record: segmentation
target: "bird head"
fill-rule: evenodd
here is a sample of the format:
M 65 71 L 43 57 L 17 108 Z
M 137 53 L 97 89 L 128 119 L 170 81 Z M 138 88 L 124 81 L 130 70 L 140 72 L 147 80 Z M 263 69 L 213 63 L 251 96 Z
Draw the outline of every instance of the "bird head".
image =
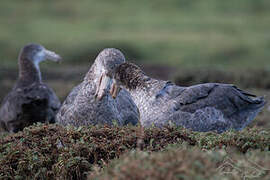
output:
M 62 59 L 61 56 L 52 51 L 46 49 L 41 45 L 32 43 L 23 47 L 22 49 L 19 57 L 21 58 L 30 60 L 34 64 L 37 66 L 39 63 L 45 60 L 49 60 L 53 61 L 58 62 Z
M 111 93 L 113 98 L 115 98 L 118 93 L 121 89 L 120 88 L 117 84 L 114 78 L 116 69 L 118 66 L 125 62 L 125 58 L 121 51 L 117 49 L 113 48 L 107 48 L 100 52 L 95 61 L 96 65 L 96 70 L 98 77 L 97 86 L 95 96 L 98 100 L 101 100 L 105 94 L 107 89 L 111 88 L 110 89 L 110 93 Z

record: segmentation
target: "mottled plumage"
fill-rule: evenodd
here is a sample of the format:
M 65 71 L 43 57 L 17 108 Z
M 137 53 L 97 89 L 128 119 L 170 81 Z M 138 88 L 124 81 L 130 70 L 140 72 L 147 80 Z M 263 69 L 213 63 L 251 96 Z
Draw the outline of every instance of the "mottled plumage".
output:
M 39 62 L 48 59 L 55 61 L 59 61 L 61 59 L 59 55 L 47 50 L 43 46 L 36 44 L 29 44 L 22 49 L 18 59 L 19 63 L 19 77 L 16 83 L 13 88 L 4 99 L 1 106 L 0 111 L 0 125 L 1 129 L 11 132 L 16 132 L 36 122 L 48 122 L 52 123 L 55 122 L 55 116 L 60 107 L 61 104 L 53 90 L 43 83 L 41 79 L 41 74 L 39 68 Z
M 140 112 L 140 120 L 142 125 L 147 127 L 154 125 L 161 127 L 167 124 L 171 121 L 173 124 L 180 125 L 195 131 L 211 131 L 215 130 L 219 132 L 225 131 L 231 128 L 238 130 L 240 130 L 249 124 L 263 107 L 265 103 L 264 97 L 256 97 L 256 96 L 239 89 L 236 86 L 228 84 L 212 83 L 201 84 L 188 87 L 181 87 L 167 81 L 157 80 L 146 76 L 140 68 L 134 64 L 130 63 L 123 63 L 117 68 L 115 76 L 116 82 L 128 90 L 132 97 Z
M 109 94 L 109 89 L 102 85 L 106 85 L 106 83 L 103 84 L 104 79 L 112 77 L 116 67 L 125 61 L 124 55 L 118 50 L 112 48 L 108 48 L 103 50 L 97 57 L 94 63 L 91 67 L 89 71 L 86 75 L 83 82 L 74 88 L 67 97 L 62 106 L 57 116 L 57 122 L 63 125 L 84 126 L 88 125 L 103 124 L 112 125 L 114 121 L 121 125 L 125 125 L 129 123 L 133 124 L 137 124 L 139 120 L 139 112 L 135 104 L 132 100 L 129 93 L 125 90 L 120 91 L 119 96 L 114 100 Z M 104 97 L 99 100 L 99 94 L 103 93 Z M 107 81 L 107 83 L 113 83 L 111 82 Z

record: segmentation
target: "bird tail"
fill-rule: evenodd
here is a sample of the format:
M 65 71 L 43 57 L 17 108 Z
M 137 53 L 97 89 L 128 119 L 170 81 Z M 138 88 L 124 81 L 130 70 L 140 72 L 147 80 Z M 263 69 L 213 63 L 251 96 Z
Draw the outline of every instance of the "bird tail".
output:
M 252 98 L 252 105 L 251 103 L 250 108 L 256 110 L 256 109 L 260 109 L 261 110 L 267 102 L 265 99 L 265 97 L 261 96 L 260 97 Z
M 258 97 L 254 98 L 248 98 L 250 102 L 250 103 L 246 109 L 238 111 L 235 115 L 234 118 L 236 121 L 239 121 L 239 122 L 235 123 L 235 129 L 240 130 L 247 126 L 257 115 L 263 108 L 264 106 L 267 102 L 264 97 Z M 243 116 L 245 120 L 244 121 L 240 121 L 239 120 L 243 118 Z

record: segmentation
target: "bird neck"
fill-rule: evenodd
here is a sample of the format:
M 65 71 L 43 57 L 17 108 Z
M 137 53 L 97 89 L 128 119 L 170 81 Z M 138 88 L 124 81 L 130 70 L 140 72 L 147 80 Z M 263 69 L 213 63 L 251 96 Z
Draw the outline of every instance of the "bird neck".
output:
M 41 77 L 40 68 L 39 70 L 39 65 L 38 63 L 34 63 L 30 60 L 25 57 L 21 57 L 19 60 L 19 77 L 18 82 L 20 85 L 21 86 L 25 86 L 30 85 L 34 83 L 39 83 L 42 81 Z
M 161 110 L 161 108 L 166 108 L 166 100 L 160 97 L 157 101 L 157 96 L 164 86 L 164 81 L 160 81 L 152 78 L 146 82 L 148 84 L 144 86 L 145 87 L 140 86 L 135 89 L 129 89 L 129 92 L 132 98 L 132 99 L 138 108 L 141 115 L 140 120 L 143 126 L 144 125 L 149 125 L 159 118 L 159 113 Z
M 93 63 L 89 70 L 86 74 L 84 78 L 84 82 L 85 82 L 97 83 L 98 79 L 97 81 L 98 77 L 97 79 L 98 76 L 98 73 L 96 69 L 97 69 L 97 65 L 94 63 Z
M 119 71 L 117 75 L 117 76 L 121 82 L 122 85 L 132 93 L 140 92 L 143 93 L 148 94 L 146 95 L 151 96 L 155 95 L 155 93 L 159 91 L 159 88 L 158 88 L 161 81 L 148 77 L 144 72 L 139 69 L 131 69 L 129 72 L 129 69 L 124 69 L 124 71 Z
M 131 85 L 125 87 L 129 90 L 129 91 L 136 105 L 137 103 L 138 105 L 142 103 L 145 104 L 151 103 L 155 98 L 158 93 L 162 88 L 163 87 L 165 82 L 163 81 L 157 80 L 144 75 L 141 79 L 137 81 L 137 85 L 136 88 L 129 88 L 127 87 L 132 87 Z M 132 84 L 133 86 L 135 85 L 133 81 Z

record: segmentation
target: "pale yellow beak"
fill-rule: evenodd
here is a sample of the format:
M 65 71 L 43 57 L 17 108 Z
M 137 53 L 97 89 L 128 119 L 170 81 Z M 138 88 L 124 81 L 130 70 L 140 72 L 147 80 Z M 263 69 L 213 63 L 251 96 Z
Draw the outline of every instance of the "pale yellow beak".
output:
M 111 78 L 103 73 L 99 79 L 99 80 L 96 91 L 95 96 L 96 99 L 100 101 L 100 99 L 101 101 L 106 92 L 106 90 L 110 84 L 111 80 Z
M 121 89 L 117 84 L 115 80 L 113 80 L 113 82 L 111 86 L 110 91 L 111 96 L 115 99 L 120 91 Z
M 60 62 L 62 60 L 61 56 L 52 51 L 50 51 L 46 49 L 45 51 L 46 59 L 51 60 L 56 62 Z

